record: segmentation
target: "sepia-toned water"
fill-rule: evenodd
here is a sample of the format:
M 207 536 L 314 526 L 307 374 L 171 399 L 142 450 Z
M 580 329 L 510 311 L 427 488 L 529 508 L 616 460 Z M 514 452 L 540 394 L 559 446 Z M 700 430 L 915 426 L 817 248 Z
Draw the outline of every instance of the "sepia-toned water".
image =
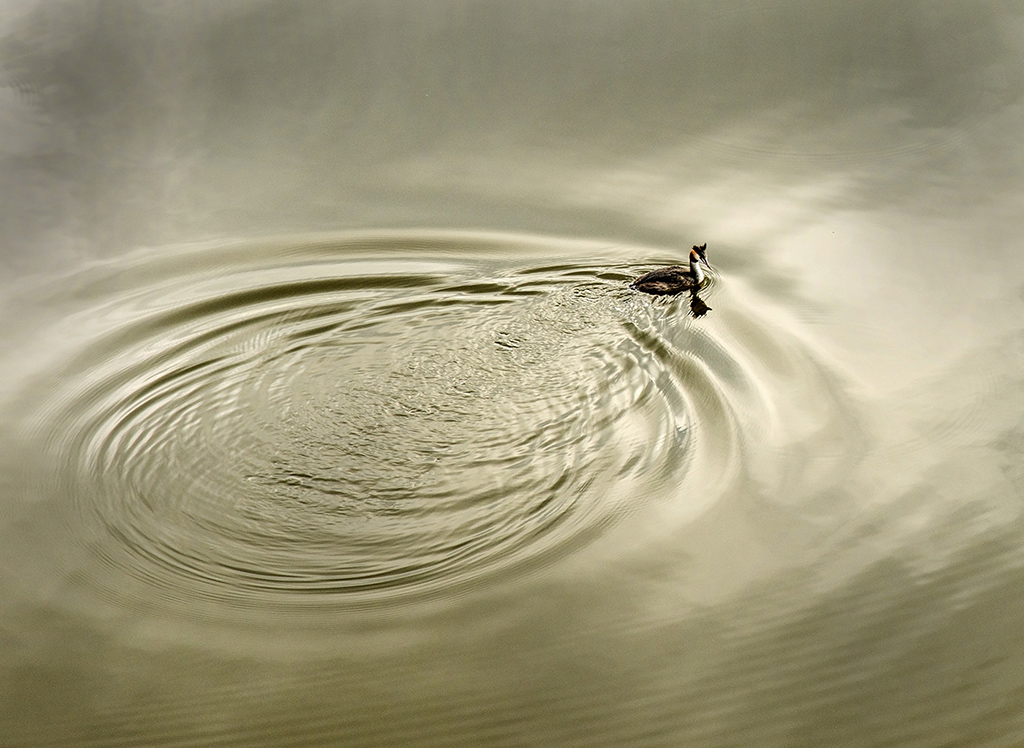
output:
M 1013 3 L 611 2 L 75 2 L 4 2 L 0 28 L 0 746 L 1014 746 L 1024 743 L 1024 91 L 1024 9 Z M 699 317 L 688 296 L 656 298 L 629 289 L 630 280 L 705 243 L 711 268 Z

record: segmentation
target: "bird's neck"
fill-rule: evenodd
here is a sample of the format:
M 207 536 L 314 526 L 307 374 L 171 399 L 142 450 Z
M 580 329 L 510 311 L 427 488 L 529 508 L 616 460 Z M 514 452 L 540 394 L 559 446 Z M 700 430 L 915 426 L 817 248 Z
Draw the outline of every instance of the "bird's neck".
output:
M 702 283 L 705 276 L 699 262 L 696 258 L 691 258 L 690 263 L 690 270 L 697 283 Z

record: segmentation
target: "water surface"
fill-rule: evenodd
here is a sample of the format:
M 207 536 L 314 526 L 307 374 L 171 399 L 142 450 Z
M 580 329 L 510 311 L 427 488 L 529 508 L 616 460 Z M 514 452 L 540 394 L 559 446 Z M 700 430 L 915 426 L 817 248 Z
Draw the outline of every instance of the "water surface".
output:
M 0 43 L 4 276 L 0 312 L 0 731 L 5 745 L 413 745 L 862 746 L 1017 745 L 1024 736 L 1024 516 L 1024 268 L 1021 240 L 1024 18 L 1014 5 L 747 3 L 416 4 L 102 3 L 11 5 Z M 629 280 L 706 242 L 713 271 L 703 297 L 712 311 L 694 319 L 686 299 L 656 299 L 628 290 Z

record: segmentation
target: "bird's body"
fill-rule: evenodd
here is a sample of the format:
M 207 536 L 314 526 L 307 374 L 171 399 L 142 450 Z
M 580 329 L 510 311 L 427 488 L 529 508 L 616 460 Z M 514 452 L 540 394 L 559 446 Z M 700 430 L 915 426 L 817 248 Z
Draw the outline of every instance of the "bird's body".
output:
M 640 276 L 630 285 L 631 289 L 654 295 L 673 295 L 685 291 L 694 291 L 702 286 L 705 276 L 701 264 L 707 265 L 705 254 L 706 245 L 696 246 L 691 249 L 689 266 L 673 266 L 657 269 Z
M 632 283 L 630 287 L 635 290 L 654 295 L 674 295 L 683 291 L 697 288 L 700 284 L 696 276 L 685 266 L 670 266 L 652 271 L 640 277 Z

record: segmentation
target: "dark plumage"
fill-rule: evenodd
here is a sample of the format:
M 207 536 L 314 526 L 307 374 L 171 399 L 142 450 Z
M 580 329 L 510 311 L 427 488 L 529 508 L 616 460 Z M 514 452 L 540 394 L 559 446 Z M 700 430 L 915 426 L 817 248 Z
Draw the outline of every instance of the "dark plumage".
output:
M 690 260 L 689 267 L 681 266 L 673 266 L 657 269 L 640 276 L 630 285 L 631 289 L 654 295 L 673 295 L 685 291 L 693 291 L 701 287 L 705 276 L 700 264 L 709 267 L 706 258 L 706 244 L 698 246 L 694 245 L 690 253 Z

